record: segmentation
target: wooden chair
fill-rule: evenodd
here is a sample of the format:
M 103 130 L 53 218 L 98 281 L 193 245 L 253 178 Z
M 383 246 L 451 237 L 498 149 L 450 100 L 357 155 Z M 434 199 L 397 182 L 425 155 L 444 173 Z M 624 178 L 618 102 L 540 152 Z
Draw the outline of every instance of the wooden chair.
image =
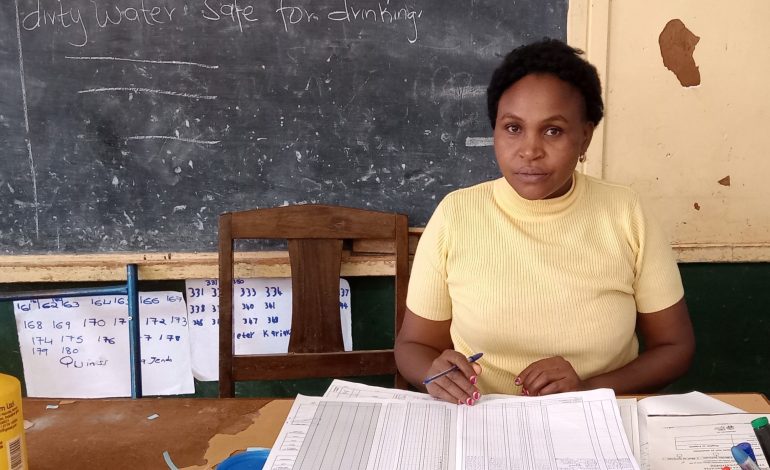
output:
M 220 357 L 219 396 L 233 397 L 235 381 L 293 379 L 309 377 L 341 377 L 394 374 L 394 386 L 406 389 L 406 382 L 397 372 L 393 349 L 379 350 L 344 351 L 341 329 L 339 298 L 339 282 L 344 240 L 377 239 L 393 240 L 395 247 L 395 295 L 394 334 L 400 329 L 405 309 L 406 290 L 408 281 L 408 224 L 406 215 L 323 205 L 298 205 L 225 213 L 219 217 Z M 239 356 L 233 355 L 233 289 L 234 267 L 233 256 L 234 242 L 239 239 L 283 239 L 288 241 L 292 283 L 292 323 L 288 354 L 274 354 Z

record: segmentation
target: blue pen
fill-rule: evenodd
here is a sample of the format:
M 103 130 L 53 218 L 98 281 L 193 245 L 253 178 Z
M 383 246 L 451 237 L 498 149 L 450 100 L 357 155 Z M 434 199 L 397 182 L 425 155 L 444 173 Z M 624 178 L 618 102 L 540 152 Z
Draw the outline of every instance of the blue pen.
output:
M 749 457 L 747 453 L 737 446 L 733 446 L 731 449 L 732 454 L 737 463 L 742 470 L 761 470 L 757 464 Z
M 735 445 L 738 447 L 742 450 L 750 457 L 753 462 L 757 463 L 757 460 L 752 447 L 751 447 L 750 443 L 746 442 L 742 442 Z
M 426 385 L 437 379 L 446 375 L 458 369 L 458 365 L 455 365 L 450 368 L 437 374 L 430 377 L 424 379 L 423 384 Z M 483 356 L 483 353 L 477 353 L 468 357 L 468 361 L 471 363 L 475 362 Z

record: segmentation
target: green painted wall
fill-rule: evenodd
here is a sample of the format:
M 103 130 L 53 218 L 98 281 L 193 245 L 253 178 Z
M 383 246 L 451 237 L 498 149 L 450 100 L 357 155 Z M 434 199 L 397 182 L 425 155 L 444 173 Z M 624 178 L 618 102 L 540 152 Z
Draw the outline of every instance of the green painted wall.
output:
M 707 392 L 762 392 L 770 397 L 770 343 L 770 263 L 733 264 L 697 263 L 680 265 L 684 285 L 697 339 L 697 351 L 695 361 L 689 373 L 664 391 L 673 392 L 696 390 Z M 388 325 L 393 309 L 392 281 L 387 278 L 349 278 L 352 292 L 353 331 L 354 349 L 372 349 L 391 347 L 393 340 L 393 329 Z M 0 372 L 23 378 L 22 367 L 11 303 L 0 303 Z M 239 395 L 264 396 L 293 396 L 298 393 L 309 394 L 321 394 L 328 384 L 329 380 L 302 380 L 289 382 L 239 384 L 236 390 Z M 183 282 L 140 283 L 140 290 L 172 290 L 185 291 Z M 196 396 L 217 396 L 217 382 L 196 382 Z M 26 285 L 0 286 L 1 291 L 78 286 L 83 284 L 63 285 Z M 368 378 L 367 383 L 385 386 L 389 385 L 389 378 Z
M 694 263 L 680 265 L 687 301 L 694 327 L 697 342 L 695 360 L 689 372 L 677 382 L 668 387 L 667 391 L 677 392 L 695 390 L 706 392 L 760 392 L 770 396 L 770 318 L 770 263 L 730 264 Z

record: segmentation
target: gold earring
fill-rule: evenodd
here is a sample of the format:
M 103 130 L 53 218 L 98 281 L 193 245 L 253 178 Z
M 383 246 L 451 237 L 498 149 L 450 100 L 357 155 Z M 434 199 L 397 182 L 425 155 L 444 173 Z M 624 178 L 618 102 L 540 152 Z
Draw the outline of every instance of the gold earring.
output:
M 579 156 L 578 161 L 582 163 L 586 161 L 586 155 L 587 154 L 583 153 Z

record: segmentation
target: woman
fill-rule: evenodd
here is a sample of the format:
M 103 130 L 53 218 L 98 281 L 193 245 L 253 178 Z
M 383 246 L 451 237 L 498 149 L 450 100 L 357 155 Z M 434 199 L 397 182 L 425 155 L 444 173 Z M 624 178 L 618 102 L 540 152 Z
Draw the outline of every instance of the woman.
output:
M 667 240 L 640 204 L 637 194 L 628 188 L 588 177 L 574 170 L 583 158 L 603 113 L 600 82 L 595 68 L 580 57 L 581 52 L 555 40 L 546 40 L 514 49 L 493 74 L 487 95 L 496 159 L 503 178 L 452 192 L 438 206 L 422 236 L 415 257 L 408 291 L 406 316 L 396 342 L 396 358 L 400 372 L 412 384 L 438 398 L 455 403 L 472 405 L 484 393 L 539 395 L 604 387 L 623 393 L 654 391 L 684 374 L 694 354 L 694 338 L 678 269 Z M 457 370 L 423 386 L 423 379 L 455 366 Z M 485 353 L 478 363 L 471 364 L 466 357 L 478 352 Z M 645 346 L 640 354 L 637 331 Z

